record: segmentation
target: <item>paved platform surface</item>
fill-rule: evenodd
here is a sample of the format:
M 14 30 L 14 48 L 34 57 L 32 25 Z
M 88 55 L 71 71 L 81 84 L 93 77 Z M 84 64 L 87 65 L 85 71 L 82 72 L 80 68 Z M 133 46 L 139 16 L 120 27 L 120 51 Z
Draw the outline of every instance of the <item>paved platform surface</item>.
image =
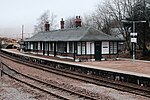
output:
M 133 72 L 139 73 L 146 74 L 150 75 L 150 61 L 146 61 L 145 63 L 145 61 L 141 61 L 137 60 L 134 62 L 131 61 L 133 60 L 126 60 L 120 59 L 122 60 L 114 61 L 100 61 L 96 62 L 98 61 L 92 62 L 79 62 L 82 64 L 94 66 L 107 68 L 111 69 L 115 69 L 124 71 Z
M 135 60 L 135 62 L 132 61 L 132 59 L 121 59 L 123 58 L 120 59 L 116 61 L 102 61 L 86 62 L 73 62 L 76 63 L 84 65 L 92 66 L 111 69 L 125 71 L 129 72 L 133 72 L 137 73 L 150 75 L 150 61 L 139 60 Z M 56 59 L 59 60 L 67 61 L 67 59 L 59 58 L 48 56 L 37 55 L 44 58 Z M 19 52 L 18 50 L 14 49 L 10 49 L 10 50 L 15 52 Z M 69 62 L 71 61 L 69 60 L 68 60 Z M 37 56 L 36 54 L 35 56 Z

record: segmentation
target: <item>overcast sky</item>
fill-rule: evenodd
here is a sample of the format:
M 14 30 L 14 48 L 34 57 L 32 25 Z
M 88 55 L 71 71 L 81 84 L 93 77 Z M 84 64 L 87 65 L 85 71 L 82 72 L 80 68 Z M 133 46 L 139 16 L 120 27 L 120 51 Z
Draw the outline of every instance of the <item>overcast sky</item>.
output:
M 61 18 L 65 18 L 64 19 L 70 16 L 74 16 L 78 15 L 83 16 L 83 15 L 91 13 L 95 9 L 97 4 L 100 3 L 101 0 L 0 0 L 0 13 L 1 11 L 0 18 L 0 36 L 6 36 L 21 37 L 21 25 L 23 24 L 25 28 L 24 27 L 24 32 L 27 33 L 32 33 L 33 31 L 33 27 L 37 22 L 37 17 L 38 19 L 40 15 L 44 13 L 44 11 L 49 10 L 51 14 L 52 13 L 55 13 L 53 14 L 57 15 L 57 22 L 59 25 L 59 21 Z

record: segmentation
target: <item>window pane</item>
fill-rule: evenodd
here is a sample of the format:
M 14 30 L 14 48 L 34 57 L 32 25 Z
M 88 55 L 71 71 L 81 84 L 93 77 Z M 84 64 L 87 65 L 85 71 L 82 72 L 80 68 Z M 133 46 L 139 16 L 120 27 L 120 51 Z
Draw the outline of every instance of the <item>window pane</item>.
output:
M 77 50 L 79 51 L 76 53 L 80 55 L 81 53 L 81 42 L 78 42 L 77 45 Z
M 82 54 L 85 54 L 85 42 L 82 42 Z
M 110 42 L 110 54 L 113 54 L 113 42 Z
M 33 49 L 33 43 L 31 41 L 31 49 Z
M 73 53 L 73 42 L 69 42 L 69 53 Z
M 45 45 L 45 49 L 47 52 L 48 48 L 48 43 L 46 41 Z
M 54 43 L 52 42 L 50 42 L 50 51 L 54 51 L 53 50 Z
M 117 52 L 117 42 L 114 42 L 114 54 L 118 53 Z

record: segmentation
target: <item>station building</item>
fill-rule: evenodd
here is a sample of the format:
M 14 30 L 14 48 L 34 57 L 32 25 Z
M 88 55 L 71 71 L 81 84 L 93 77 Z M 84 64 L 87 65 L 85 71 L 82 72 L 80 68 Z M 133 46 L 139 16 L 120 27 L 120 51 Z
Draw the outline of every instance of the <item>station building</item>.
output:
M 64 29 L 64 22 L 62 18 L 61 23 L 61 29 L 57 30 L 49 30 L 49 25 L 47 22 L 45 25 L 45 30 L 44 32 L 40 32 L 36 34 L 30 38 L 25 40 L 24 43 L 25 47 L 25 51 L 31 52 L 32 53 L 50 56 L 54 56 L 67 58 L 72 59 L 75 61 L 88 61 L 90 60 L 95 61 L 99 61 L 104 58 L 106 59 L 109 58 L 117 58 L 119 45 L 120 42 L 122 42 L 124 41 L 120 39 L 104 33 L 103 32 L 98 30 L 91 27 L 81 27 L 81 21 L 80 16 L 77 16 L 75 20 L 75 26 L 74 28 Z

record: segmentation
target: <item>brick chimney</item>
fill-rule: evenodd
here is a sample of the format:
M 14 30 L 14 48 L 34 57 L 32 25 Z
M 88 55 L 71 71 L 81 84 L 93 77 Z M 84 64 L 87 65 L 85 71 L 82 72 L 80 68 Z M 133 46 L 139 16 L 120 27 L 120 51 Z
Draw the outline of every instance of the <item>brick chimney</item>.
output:
M 64 24 L 63 17 L 60 22 L 61 28 L 62 29 L 64 29 Z
M 75 23 L 75 27 L 81 27 L 81 20 L 80 16 L 76 16 Z
M 50 26 L 49 22 L 46 22 L 45 25 L 45 31 L 50 31 Z

